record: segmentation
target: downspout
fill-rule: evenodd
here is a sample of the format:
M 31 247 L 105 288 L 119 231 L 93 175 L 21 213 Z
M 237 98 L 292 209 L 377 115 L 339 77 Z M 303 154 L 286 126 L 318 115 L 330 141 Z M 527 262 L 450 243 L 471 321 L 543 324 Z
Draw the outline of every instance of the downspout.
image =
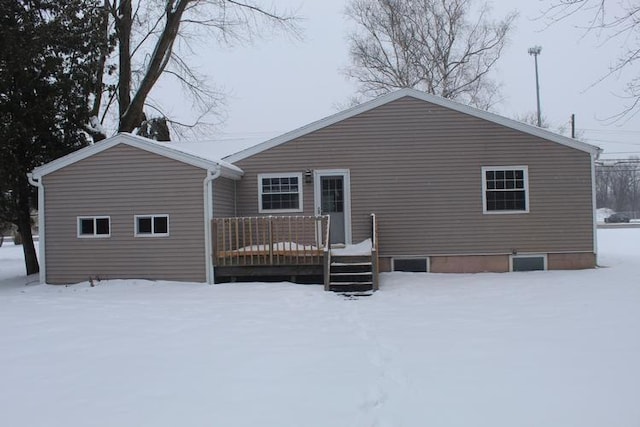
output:
M 45 197 L 44 186 L 41 180 L 41 177 L 35 178 L 32 173 L 27 174 L 29 184 L 38 188 L 38 222 L 39 244 L 38 254 L 39 260 L 39 279 L 40 283 L 45 283 L 46 281 L 45 234 Z
M 592 191 L 592 204 L 593 226 L 593 251 L 595 259 L 595 266 L 598 266 L 597 234 L 597 212 L 596 189 L 596 184 L 595 165 L 596 159 L 597 161 L 602 150 L 598 149 L 596 153 L 590 155 L 591 161 L 591 169 Z
M 218 164 L 216 170 L 207 170 L 207 175 L 203 182 L 204 214 L 204 227 L 205 257 L 206 281 L 209 285 L 214 283 L 214 276 L 212 256 L 211 227 L 211 222 L 213 218 L 213 181 L 221 175 L 221 166 Z

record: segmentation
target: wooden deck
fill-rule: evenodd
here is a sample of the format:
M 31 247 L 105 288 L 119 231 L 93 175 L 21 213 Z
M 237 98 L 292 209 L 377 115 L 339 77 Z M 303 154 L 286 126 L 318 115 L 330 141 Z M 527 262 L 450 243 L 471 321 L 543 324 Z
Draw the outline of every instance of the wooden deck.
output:
M 325 251 L 328 246 L 329 216 L 268 216 L 266 217 L 241 217 L 217 218 L 212 221 L 213 240 L 214 244 L 213 254 L 216 282 L 261 278 L 270 278 L 307 282 L 314 279 L 322 281 Z
M 330 218 L 326 216 L 282 216 L 217 218 L 212 221 L 214 270 L 216 282 L 256 280 L 284 280 L 301 283 L 311 283 L 324 284 L 325 290 L 344 292 L 368 290 L 378 290 L 378 238 L 376 216 L 371 214 L 371 249 L 369 253 L 352 257 L 340 255 L 332 259 L 330 239 Z

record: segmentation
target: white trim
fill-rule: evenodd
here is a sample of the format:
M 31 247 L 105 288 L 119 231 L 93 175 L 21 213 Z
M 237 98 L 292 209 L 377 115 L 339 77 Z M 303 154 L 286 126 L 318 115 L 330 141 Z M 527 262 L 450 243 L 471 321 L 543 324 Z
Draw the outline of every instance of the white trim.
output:
M 244 172 L 236 166 L 221 160 L 216 161 L 203 158 L 172 148 L 170 142 L 162 143 L 138 136 L 125 133 L 120 133 L 115 136 L 76 151 L 65 156 L 34 169 L 33 174 L 36 179 L 94 155 L 102 152 L 119 144 L 123 144 L 137 148 L 175 160 L 194 166 L 209 170 L 214 169 L 220 166 L 222 171 L 221 175 L 226 178 L 235 179 L 240 179 Z
M 421 100 L 488 121 L 550 141 L 595 155 L 602 150 L 595 146 L 551 132 L 547 130 L 478 109 L 414 89 L 406 88 L 392 92 L 351 108 L 327 117 L 236 153 L 223 158 L 228 162 L 233 163 L 313 132 L 404 97 L 410 97 Z
M 45 218 L 45 192 L 44 185 L 41 179 L 34 178 L 32 173 L 28 173 L 27 176 L 30 184 L 37 187 L 38 191 L 38 228 L 39 238 L 38 253 L 39 275 L 39 279 L 40 283 L 46 283 L 46 252 L 45 247 L 46 241 Z
M 265 173 L 257 175 L 258 191 L 258 213 L 286 213 L 303 212 L 304 208 L 303 188 L 304 184 L 303 177 L 301 172 L 284 172 L 280 173 Z M 288 209 L 264 209 L 262 204 L 263 188 L 263 179 L 278 178 L 291 178 L 294 177 L 298 179 L 298 208 Z M 277 193 L 281 195 L 286 193 Z
M 481 169 L 482 193 L 482 200 L 483 214 L 493 215 L 516 214 L 525 214 L 530 212 L 529 199 L 528 165 L 523 165 L 512 166 L 509 165 L 505 166 L 482 166 Z M 510 170 L 522 170 L 523 174 L 525 197 L 525 210 L 487 210 L 486 192 L 488 191 L 486 187 L 486 171 L 508 171 Z
M 205 272 L 206 282 L 209 284 L 213 284 L 215 280 L 215 272 L 213 262 L 213 256 L 212 252 L 213 248 L 213 236 L 211 230 L 211 224 L 214 213 L 214 204 L 213 200 L 214 194 L 214 180 L 218 178 L 221 174 L 221 169 L 219 166 L 215 171 L 209 170 L 203 182 L 203 194 L 204 242 L 205 246 L 204 250 L 205 258 Z
M 596 190 L 596 183 L 595 164 L 596 156 L 591 155 L 591 163 L 592 197 L 592 205 L 593 227 L 593 253 L 595 257 L 595 265 L 598 266 L 598 262 L 597 229 L 597 213 Z
M 321 195 L 320 176 L 343 176 L 344 194 L 344 210 L 345 244 L 352 244 L 351 203 L 351 194 L 350 171 L 349 169 L 325 169 L 321 170 L 314 170 L 314 215 L 321 215 Z
M 112 229 L 110 216 L 98 216 L 86 215 L 76 216 L 77 220 L 77 238 L 84 239 L 99 239 L 110 238 L 111 236 Z M 109 229 L 109 234 L 97 234 L 97 225 L 95 221 L 99 219 L 108 219 Z M 94 232 L 92 235 L 86 234 L 81 234 L 81 224 L 80 226 L 82 220 L 93 220 L 93 224 Z
M 142 214 L 140 215 L 134 215 L 134 237 L 141 237 L 145 238 L 152 237 L 150 238 L 161 237 L 170 237 L 170 227 L 169 214 Z M 159 218 L 161 217 L 165 217 L 167 221 L 167 233 L 155 233 L 155 226 L 154 222 L 155 218 Z M 151 218 L 151 233 L 140 233 L 138 227 L 138 220 L 141 218 Z
M 538 258 L 543 257 L 543 270 L 546 271 L 548 270 L 548 255 L 545 253 L 519 253 L 517 254 L 511 254 L 509 257 L 509 271 L 514 273 L 513 266 L 513 258 Z

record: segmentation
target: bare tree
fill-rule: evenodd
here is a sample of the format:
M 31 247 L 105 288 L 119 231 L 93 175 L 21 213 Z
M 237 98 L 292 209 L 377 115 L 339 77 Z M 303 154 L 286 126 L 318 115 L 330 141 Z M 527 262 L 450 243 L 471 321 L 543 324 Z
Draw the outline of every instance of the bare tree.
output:
M 598 207 L 607 207 L 619 212 L 626 212 L 633 216 L 640 211 L 640 160 L 635 156 L 625 160 L 619 160 L 612 163 L 601 163 L 596 166 L 596 202 Z
M 351 0 L 347 8 L 347 15 L 358 24 L 358 29 L 350 35 L 350 53 L 352 65 L 345 73 L 360 83 L 360 93 L 367 95 L 378 95 L 394 89 L 410 87 L 482 108 L 487 109 L 496 101 L 498 86 L 488 75 L 498 60 L 516 16 L 512 12 L 499 21 L 490 21 L 488 4 L 484 4 L 477 8 L 472 8 L 472 0 Z
M 263 7 L 257 0 L 104 0 L 104 12 L 108 17 L 109 24 L 100 30 L 112 41 L 113 54 L 106 52 L 99 70 L 101 90 L 97 90 L 93 104 L 94 120 L 87 128 L 96 140 L 106 136 L 102 124 L 111 118 L 117 122 L 118 131 L 129 132 L 168 121 L 174 124 L 193 126 L 221 105 L 222 95 L 208 84 L 206 77 L 198 73 L 188 59 L 197 52 L 194 46 L 205 38 L 215 37 L 222 42 L 244 41 L 252 38 L 266 27 L 276 30 L 282 30 L 291 34 L 297 34 L 296 21 L 292 15 Z M 162 106 L 152 100 L 152 92 L 161 78 L 172 78 L 180 83 L 197 111 L 200 118 L 189 124 L 178 123 L 166 117 Z M 153 109 L 154 118 L 151 113 L 145 114 L 145 107 Z M 156 122 L 145 122 L 147 116 Z
M 597 84 L 609 78 L 619 78 L 622 72 L 628 70 L 633 73 L 632 67 L 640 60 L 640 1 L 632 0 L 621 2 L 615 2 L 608 0 L 548 0 L 549 7 L 542 13 L 549 26 L 566 20 L 570 17 L 579 17 L 585 20 L 581 27 L 587 33 L 594 33 L 604 44 L 613 43 L 614 48 L 619 50 L 618 60 L 610 66 L 593 85 Z M 622 97 L 626 99 L 625 105 L 621 111 L 611 116 L 614 121 L 635 113 L 640 109 L 640 77 L 636 74 L 628 78 Z

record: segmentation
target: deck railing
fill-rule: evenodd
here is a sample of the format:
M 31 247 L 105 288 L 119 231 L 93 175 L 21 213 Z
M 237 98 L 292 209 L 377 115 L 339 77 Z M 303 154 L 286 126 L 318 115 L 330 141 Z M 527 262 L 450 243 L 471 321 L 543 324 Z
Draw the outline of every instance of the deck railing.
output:
M 379 269 L 378 246 L 378 225 L 375 213 L 371 213 L 371 232 L 372 248 L 371 252 L 372 272 L 372 285 L 374 291 L 379 289 Z
M 260 266 L 314 264 L 323 265 L 324 250 L 328 243 L 329 216 L 266 216 L 264 217 L 240 217 L 216 218 L 212 220 L 212 229 L 214 246 L 213 250 L 214 266 L 248 266 L 253 265 Z

